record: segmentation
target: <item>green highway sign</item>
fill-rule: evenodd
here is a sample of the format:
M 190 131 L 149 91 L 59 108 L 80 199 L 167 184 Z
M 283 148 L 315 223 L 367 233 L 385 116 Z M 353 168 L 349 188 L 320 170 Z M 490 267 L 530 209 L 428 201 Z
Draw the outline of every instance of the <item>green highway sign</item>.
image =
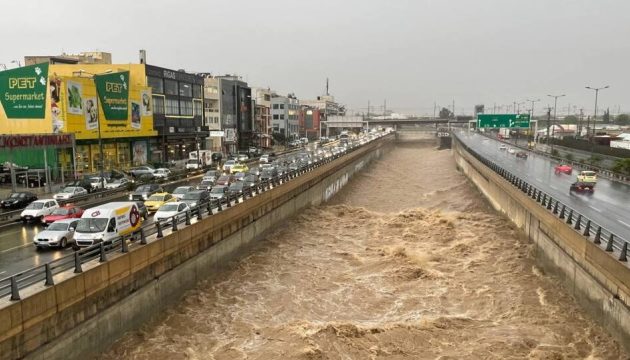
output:
M 477 124 L 479 128 L 530 128 L 530 118 L 529 114 L 478 114 Z

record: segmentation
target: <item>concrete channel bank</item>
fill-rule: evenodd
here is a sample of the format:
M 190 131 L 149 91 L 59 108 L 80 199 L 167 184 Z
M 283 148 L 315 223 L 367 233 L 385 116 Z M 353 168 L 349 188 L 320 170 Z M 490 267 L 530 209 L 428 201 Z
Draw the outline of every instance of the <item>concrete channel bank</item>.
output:
M 132 247 L 128 253 L 119 254 L 78 274 L 67 274 L 63 280 L 56 280 L 54 286 L 44 287 L 25 295 L 22 300 L 3 305 L 0 309 L 0 359 L 81 359 L 90 357 L 107 348 L 126 331 L 135 329 L 179 300 L 184 291 L 192 288 L 201 280 L 207 279 L 223 269 L 230 260 L 237 259 L 248 247 L 303 208 L 327 201 L 355 175 L 372 161 L 379 158 L 394 146 L 393 134 L 372 142 L 344 156 L 317 168 L 273 189 L 146 245 Z
M 454 137 L 453 141 L 452 152 L 458 166 L 486 197 L 495 209 L 503 213 L 527 235 L 534 245 L 534 254 L 537 264 L 546 272 L 558 277 L 566 289 L 590 315 L 612 334 L 630 352 L 630 269 L 623 263 L 583 237 L 581 233 L 574 229 L 502 177 L 479 161 Z

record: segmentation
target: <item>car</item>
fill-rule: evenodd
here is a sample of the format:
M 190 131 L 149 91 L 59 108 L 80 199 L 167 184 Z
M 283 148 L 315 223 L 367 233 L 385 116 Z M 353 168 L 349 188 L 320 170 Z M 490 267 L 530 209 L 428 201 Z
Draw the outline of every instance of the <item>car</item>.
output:
M 555 174 L 559 174 L 564 173 L 569 175 L 572 174 L 572 168 L 570 165 L 562 164 L 558 164 L 560 165 L 556 165 L 554 169 Z
M 229 173 L 231 169 L 231 167 L 235 165 L 237 162 L 234 160 L 227 160 L 224 164 L 222 168 L 223 171 Z
M 61 249 L 65 248 L 70 243 L 74 243 L 74 233 L 79 219 L 72 218 L 70 219 L 64 219 L 56 221 L 51 224 L 44 230 L 35 235 L 33 239 L 33 242 L 37 250 L 44 248 L 53 247 L 57 247 Z
M 247 192 L 252 189 L 250 184 L 243 181 L 239 181 L 232 184 L 228 187 L 228 192 L 231 197 L 244 195 L 242 194 Z M 211 195 L 212 197 L 212 192 Z
M 237 182 L 242 181 L 246 175 L 247 174 L 243 172 L 239 172 L 235 174 L 234 173 L 234 177 L 236 181 Z
M 207 180 L 216 181 L 217 178 L 221 175 L 219 171 L 217 170 L 210 170 L 206 172 L 203 177 L 202 180 Z
M 523 151 L 519 151 L 516 153 L 516 157 L 518 158 L 522 158 L 527 159 L 528 157 L 528 156 L 527 152 Z
M 164 192 L 158 192 L 160 193 L 155 193 L 151 195 L 148 199 L 144 201 L 146 207 L 149 212 L 157 211 L 163 204 L 176 201 L 176 200 L 170 193 Z
M 243 161 L 247 161 L 249 159 L 249 155 L 244 153 L 240 153 L 236 155 L 236 160 L 240 162 Z
M 73 205 L 66 205 L 57 208 L 53 210 L 51 214 L 44 217 L 42 221 L 46 226 L 56 221 L 67 219 L 80 218 L 84 211 L 83 209 Z
M 196 187 L 197 190 L 205 190 L 209 191 L 214 185 L 214 182 L 211 180 L 202 180 Z
M 84 196 L 88 194 L 87 190 L 81 187 L 65 187 L 59 192 L 53 195 L 53 198 L 57 200 L 69 200 L 73 198 Z
M 136 201 L 133 203 L 135 203 L 141 216 L 144 220 L 147 220 L 148 216 L 148 210 L 143 201 Z
M 259 176 L 261 172 L 261 171 L 260 167 L 252 167 L 245 173 L 247 174 L 251 174 Z
M 198 205 L 202 205 L 207 204 L 210 200 L 210 196 L 208 191 L 204 190 L 195 190 L 187 193 L 182 197 L 181 202 L 187 203 L 189 207 L 193 208 Z
M 20 215 L 20 218 L 24 224 L 25 223 L 31 221 L 35 221 L 39 222 L 46 216 L 51 214 L 55 209 L 59 207 L 58 202 L 54 199 L 42 199 L 40 200 L 36 200 L 27 205 Z
M 270 159 L 269 154 L 263 154 L 259 159 L 259 163 L 266 163 L 270 162 Z
M 227 197 L 228 191 L 228 186 L 227 186 L 220 185 L 216 186 L 210 190 L 210 199 L 219 201 Z
M 134 201 L 143 201 L 148 199 L 152 195 L 156 193 L 160 193 L 164 192 L 163 188 L 157 184 L 147 184 L 145 185 L 140 185 L 128 196 L 129 200 Z
M 587 183 L 591 183 L 595 184 L 597 181 L 597 173 L 594 171 L 586 170 L 582 170 L 584 171 L 580 171 L 577 177 L 577 181 L 580 182 Z
M 227 186 L 236 181 L 233 175 L 224 175 L 220 177 L 219 177 L 216 182 L 216 185 L 225 186 Z
M 90 193 L 94 192 L 94 188 L 93 188 L 89 178 L 81 178 L 83 179 L 79 179 L 71 181 L 65 184 L 65 187 L 77 187 L 75 186 L 81 187 L 85 189 Z
M 254 147 L 249 147 L 248 150 L 248 155 L 251 157 L 256 157 L 261 155 L 262 151 L 260 148 Z
M 107 182 L 107 180 L 103 177 L 90 177 L 89 180 L 92 189 L 96 190 L 100 189 L 104 189 Z
M 37 200 L 37 196 L 30 192 L 15 192 L 10 194 L 7 198 L 0 201 L 0 207 L 4 209 L 18 209 L 22 208 L 26 206 L 33 201 Z
M 138 177 L 150 175 L 151 177 L 155 171 L 153 167 L 146 165 L 143 166 L 141 166 L 134 168 L 131 169 L 130 172 L 133 177 Z
M 581 193 L 591 194 L 594 192 L 594 188 L 595 184 L 593 183 L 582 182 L 578 181 L 571 184 L 570 188 L 570 192 L 574 192 Z
M 247 172 L 249 169 L 247 165 L 243 164 L 237 163 L 230 168 L 230 173 L 234 174 L 240 172 Z
M 117 178 L 119 179 L 114 179 L 114 180 L 105 184 L 105 188 L 108 189 L 113 189 L 124 188 L 128 186 L 129 183 L 130 185 L 130 180 L 126 178 Z
M 260 179 L 262 181 L 268 181 L 278 176 L 278 171 L 274 168 L 268 168 L 270 169 L 265 169 L 261 172 Z
M 515 154 L 516 152 L 516 150 L 515 149 L 510 147 L 507 152 L 511 154 Z
M 154 222 L 162 221 L 163 223 L 167 223 L 171 221 L 174 216 L 177 216 L 178 222 L 184 220 L 186 212 L 191 210 L 190 206 L 185 202 L 172 202 L 163 205 L 158 209 L 154 215 Z
M 500 146 L 499 144 L 499 150 L 507 150 L 507 146 L 505 144 L 501 144 Z
M 166 179 L 171 176 L 172 173 L 171 170 L 170 170 L 166 168 L 157 168 L 153 174 L 154 178 L 159 179 Z
M 181 199 L 183 196 L 185 194 L 196 189 L 192 186 L 179 186 L 173 190 L 172 195 L 177 201 L 181 200 Z

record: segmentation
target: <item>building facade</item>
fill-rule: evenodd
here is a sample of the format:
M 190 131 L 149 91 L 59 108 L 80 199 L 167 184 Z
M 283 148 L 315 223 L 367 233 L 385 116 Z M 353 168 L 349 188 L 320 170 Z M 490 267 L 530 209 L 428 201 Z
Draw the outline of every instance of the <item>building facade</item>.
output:
M 221 121 L 220 80 L 214 77 L 210 74 L 199 74 L 204 77 L 204 120 L 205 124 L 208 128 L 210 136 L 207 139 L 207 149 L 217 152 L 222 151 L 222 143 L 223 135 L 221 125 Z
M 287 140 L 297 139 L 299 136 L 299 115 L 298 117 L 300 101 L 293 93 L 286 96 L 282 96 L 274 94 L 271 99 L 272 132 L 282 134 Z
M 271 89 L 255 88 L 253 92 L 255 110 L 254 113 L 254 133 L 257 140 L 256 146 L 263 148 L 271 148 L 273 144 L 272 145 L 271 104 L 271 100 L 274 93 Z
M 314 107 L 306 106 L 301 105 L 300 108 L 299 117 L 300 133 L 300 137 L 305 137 L 310 140 L 314 140 L 319 139 L 320 135 L 320 129 L 321 113 L 319 109 Z
M 309 106 L 313 108 L 319 109 L 320 121 L 321 119 L 320 125 L 322 134 L 329 134 L 330 132 L 326 125 L 327 119 L 332 116 L 345 116 L 346 112 L 345 106 L 335 101 L 334 96 L 328 94 L 326 95 L 319 96 L 315 99 L 311 100 L 302 100 L 300 104 Z
M 253 118 L 251 88 L 237 76 L 231 75 L 218 76 L 219 82 L 220 116 L 221 128 L 224 133 L 223 142 L 223 152 L 228 153 L 235 153 L 239 151 L 243 151 L 254 145 L 253 136 Z
M 188 159 L 189 153 L 206 147 L 206 140 L 209 136 L 208 128 L 204 123 L 204 113 L 203 109 L 204 95 L 204 78 L 197 75 L 150 65 L 141 65 L 146 67 L 146 84 L 152 88 L 153 118 L 154 129 L 157 133 L 157 137 L 153 139 L 150 145 L 150 161 L 157 163 L 164 163 L 174 160 Z

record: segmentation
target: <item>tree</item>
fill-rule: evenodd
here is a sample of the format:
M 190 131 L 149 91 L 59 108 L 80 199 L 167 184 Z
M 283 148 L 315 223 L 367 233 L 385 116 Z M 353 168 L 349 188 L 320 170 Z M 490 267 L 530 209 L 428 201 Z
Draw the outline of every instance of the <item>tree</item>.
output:
M 563 123 L 570 124 L 577 124 L 578 120 L 578 117 L 574 115 L 569 115 L 564 118 Z
M 443 107 L 440 111 L 439 114 L 439 118 L 442 119 L 449 119 L 454 117 L 454 114 L 448 109 Z
M 619 114 L 615 119 L 615 123 L 619 125 L 630 125 L 630 115 L 626 114 Z
M 616 161 L 612 169 L 614 172 L 623 174 L 630 175 L 630 158 L 624 158 L 626 159 L 622 159 L 616 160 Z
M 604 123 L 609 123 L 610 119 L 610 111 L 608 108 L 604 113 L 602 119 Z

